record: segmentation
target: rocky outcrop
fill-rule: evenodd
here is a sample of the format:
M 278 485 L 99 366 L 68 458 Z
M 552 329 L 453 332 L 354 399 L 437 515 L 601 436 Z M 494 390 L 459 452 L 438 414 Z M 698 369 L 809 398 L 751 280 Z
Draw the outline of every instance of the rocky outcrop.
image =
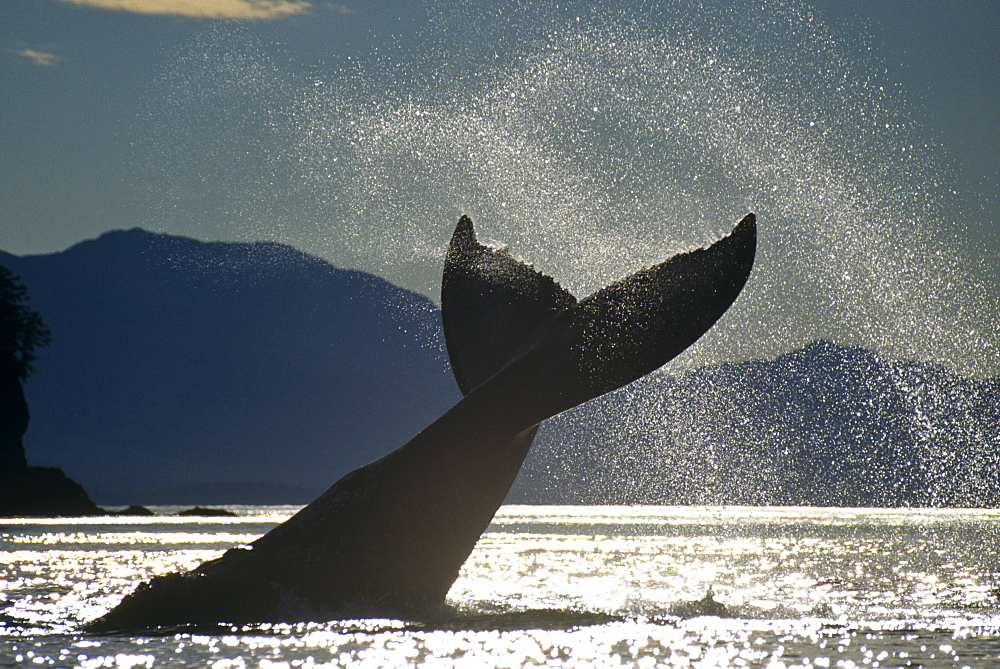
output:
M 237 517 L 235 513 L 226 509 L 218 508 L 196 506 L 192 508 L 186 509 L 178 512 L 174 515 L 181 516 L 208 517 Z
M 22 472 L 27 466 L 22 440 L 29 421 L 29 414 L 21 383 L 13 369 L 0 369 L 0 475 Z
M 28 426 L 30 416 L 20 380 L 13 369 L 0 370 L 0 517 L 21 516 L 74 516 L 104 514 L 103 510 L 96 506 L 82 487 L 63 473 L 61 469 L 53 467 L 28 467 L 22 440 Z
M 139 505 L 131 505 L 122 510 L 110 512 L 110 515 L 123 516 L 134 516 L 139 517 L 152 516 L 156 515 L 154 512 L 146 507 Z
M 52 467 L 26 467 L 19 471 L 5 471 L 0 474 L 0 517 L 24 516 L 35 517 L 103 515 L 104 511 L 93 502 L 82 487 L 63 473 L 61 469 Z

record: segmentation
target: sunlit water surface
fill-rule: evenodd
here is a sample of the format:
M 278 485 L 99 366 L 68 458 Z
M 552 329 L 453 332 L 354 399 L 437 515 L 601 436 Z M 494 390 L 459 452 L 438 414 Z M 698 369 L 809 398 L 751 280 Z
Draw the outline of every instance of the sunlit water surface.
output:
M 294 666 L 511 666 L 962 667 L 1000 666 L 1000 511 L 709 507 L 543 507 L 505 506 L 479 543 L 450 594 L 448 611 L 423 622 L 371 619 L 324 623 L 173 631 L 147 636 L 96 636 L 79 633 L 79 623 L 99 615 L 144 578 L 175 569 L 187 569 L 235 545 L 248 542 L 295 511 L 293 507 L 233 507 L 239 518 L 0 519 L 0 666 Z M 725 608 L 721 615 L 699 615 L 708 590 Z

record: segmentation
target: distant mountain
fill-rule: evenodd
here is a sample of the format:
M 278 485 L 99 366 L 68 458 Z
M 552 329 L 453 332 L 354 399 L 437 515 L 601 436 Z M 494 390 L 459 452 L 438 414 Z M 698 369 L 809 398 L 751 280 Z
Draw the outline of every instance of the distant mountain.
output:
M 401 445 L 459 399 L 442 341 L 439 312 L 429 300 L 361 272 L 345 271 L 282 244 L 209 243 L 135 230 L 111 232 L 53 255 L 18 257 L 0 253 L 0 262 L 18 274 L 55 335 L 25 388 L 33 418 L 24 439 L 30 465 L 60 466 L 101 504 L 305 503 L 348 471 Z M 1000 506 L 1000 379 L 970 380 L 929 364 L 888 360 L 866 350 L 819 342 L 778 358 L 710 366 L 676 376 L 655 374 L 546 422 L 508 501 L 532 503 L 752 504 L 870 506 L 940 505 Z
M 935 365 L 887 360 L 870 351 L 820 341 L 778 358 L 707 367 L 675 377 L 653 374 L 626 388 L 553 419 L 542 428 L 510 500 L 552 503 L 702 504 L 877 506 L 1000 506 L 1000 379 L 977 380 L 961 377 Z
M 304 502 L 348 471 L 402 444 L 459 398 L 444 352 L 437 308 L 429 300 L 365 273 L 343 270 L 280 243 L 208 243 L 135 229 L 108 233 L 56 254 L 19 257 L 0 252 L 0 262 L 20 276 L 35 307 L 53 330 L 53 344 L 41 352 L 36 373 L 24 387 L 33 417 L 24 441 L 29 464 L 59 466 L 102 504 L 223 502 L 227 493 L 246 503 L 254 482 L 262 482 L 267 503 L 281 490 Z

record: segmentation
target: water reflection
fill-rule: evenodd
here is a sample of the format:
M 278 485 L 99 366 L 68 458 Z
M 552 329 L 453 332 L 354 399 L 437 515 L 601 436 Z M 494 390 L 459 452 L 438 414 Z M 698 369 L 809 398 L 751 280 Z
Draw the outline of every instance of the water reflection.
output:
M 450 595 L 448 608 L 420 621 L 370 619 L 324 623 L 222 627 L 210 630 L 166 630 L 151 636 L 81 636 L 77 624 L 101 614 L 141 579 L 175 569 L 186 569 L 237 543 L 245 543 L 290 513 L 291 509 L 230 519 L 188 519 L 156 524 L 143 519 L 0 523 L 0 662 L 88 666 L 157 666 L 180 663 L 202 666 L 455 666 L 545 666 L 772 666 L 801 667 L 874 666 L 977 667 L 1000 661 L 1000 564 L 998 560 L 1000 513 L 990 510 L 927 510 L 604 507 L 505 507 L 477 546 Z M 702 601 L 708 591 L 725 609 L 722 616 L 703 616 L 677 605 Z

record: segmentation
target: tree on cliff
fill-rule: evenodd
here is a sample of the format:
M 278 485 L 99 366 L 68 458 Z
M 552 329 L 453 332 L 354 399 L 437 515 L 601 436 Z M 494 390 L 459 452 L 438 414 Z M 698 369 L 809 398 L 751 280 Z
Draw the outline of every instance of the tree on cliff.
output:
M 37 349 L 51 343 L 51 333 L 38 312 L 27 305 L 27 290 L 7 267 L 0 265 L 0 516 L 70 516 L 99 514 L 103 511 L 94 504 L 82 487 L 56 467 L 28 467 L 22 440 L 30 418 L 21 383 L 33 373 Z
M 24 381 L 34 372 L 35 350 L 51 344 L 51 333 L 39 313 L 27 305 L 27 291 L 15 274 L 0 264 L 0 366 L 6 371 L 11 370 L 16 374 L 19 381 Z
M 24 470 L 27 466 L 22 441 L 30 418 L 21 383 L 33 373 L 37 349 L 47 345 L 51 342 L 51 333 L 38 312 L 27 305 L 27 290 L 9 269 L 0 264 L 0 474 Z

